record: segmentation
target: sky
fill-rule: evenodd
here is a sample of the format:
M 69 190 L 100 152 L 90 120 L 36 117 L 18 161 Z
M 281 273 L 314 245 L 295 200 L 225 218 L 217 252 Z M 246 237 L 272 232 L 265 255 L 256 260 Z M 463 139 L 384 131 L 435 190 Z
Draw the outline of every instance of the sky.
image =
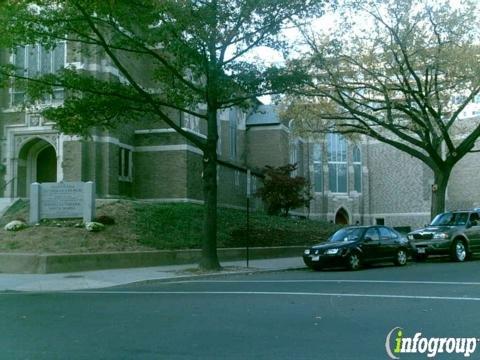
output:
M 342 23 L 340 16 L 332 11 L 327 11 L 322 17 L 312 20 L 311 27 L 312 30 L 318 33 L 327 35 L 330 33 L 334 33 Z M 257 61 L 266 65 L 283 65 L 286 60 L 281 53 L 270 48 L 264 47 L 259 47 L 247 55 L 246 59 Z M 308 51 L 308 47 L 300 45 L 304 42 L 302 35 L 298 29 L 292 27 L 283 31 L 283 35 L 290 41 L 297 44 L 297 49 L 289 55 L 294 58 L 299 56 Z M 364 16 L 355 20 L 358 25 L 358 31 L 362 32 L 366 31 L 373 26 L 373 22 L 369 25 Z M 449 0 L 452 7 L 456 8 L 461 6 L 463 0 Z M 270 96 L 266 96 L 259 99 L 266 104 L 271 102 Z M 435 0 L 425 0 L 435 5 L 439 2 Z M 480 6 L 478 9 L 479 14 L 478 15 L 480 18 Z M 480 0 L 475 0 L 479 2 Z

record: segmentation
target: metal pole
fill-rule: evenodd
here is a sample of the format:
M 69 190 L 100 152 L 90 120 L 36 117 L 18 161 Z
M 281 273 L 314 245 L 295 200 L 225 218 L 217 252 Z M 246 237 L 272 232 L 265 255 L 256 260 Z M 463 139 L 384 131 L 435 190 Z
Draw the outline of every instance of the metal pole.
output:
M 247 211 L 247 219 L 246 240 L 246 263 L 247 269 L 249 266 L 249 261 L 250 253 L 249 255 L 250 237 L 250 193 L 251 177 L 251 173 L 249 169 L 247 169 L 247 197 L 246 201 Z
M 249 266 L 249 250 L 250 236 L 249 232 L 250 232 L 250 224 L 249 218 L 250 208 L 249 204 L 250 200 L 248 196 L 247 198 L 247 225 L 246 244 L 246 263 L 247 269 Z

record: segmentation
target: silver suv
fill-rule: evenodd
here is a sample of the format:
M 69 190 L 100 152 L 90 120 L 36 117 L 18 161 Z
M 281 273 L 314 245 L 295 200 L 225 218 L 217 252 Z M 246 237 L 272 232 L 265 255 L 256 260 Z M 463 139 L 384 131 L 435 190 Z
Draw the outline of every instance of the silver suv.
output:
M 427 227 L 413 231 L 407 235 L 413 249 L 413 255 L 418 260 L 424 260 L 430 255 L 449 255 L 453 261 L 462 262 L 469 258 L 473 252 L 480 252 L 480 213 L 479 209 L 464 211 L 451 211 L 439 214 L 433 220 Z

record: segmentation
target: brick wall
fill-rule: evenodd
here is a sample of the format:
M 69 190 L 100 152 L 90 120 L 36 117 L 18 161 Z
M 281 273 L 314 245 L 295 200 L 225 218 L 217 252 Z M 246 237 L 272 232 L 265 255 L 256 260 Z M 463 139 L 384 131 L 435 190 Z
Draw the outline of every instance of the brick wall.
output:
M 134 159 L 135 168 L 134 177 L 134 197 L 141 199 L 151 199 L 158 198 L 163 199 L 167 198 L 176 199 L 183 199 L 187 197 L 187 156 L 186 151 L 163 151 L 159 152 L 134 152 Z

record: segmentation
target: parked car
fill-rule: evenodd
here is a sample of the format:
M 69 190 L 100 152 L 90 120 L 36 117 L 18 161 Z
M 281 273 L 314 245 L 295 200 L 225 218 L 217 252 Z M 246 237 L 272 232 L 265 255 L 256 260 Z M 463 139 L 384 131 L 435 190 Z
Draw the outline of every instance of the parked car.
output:
M 354 227 L 347 227 L 339 230 L 330 237 L 327 242 L 319 244 L 305 250 L 303 257 L 305 264 L 312 269 L 319 270 L 326 267 L 343 265 L 352 270 L 357 270 L 364 264 L 378 262 L 393 262 L 397 265 L 402 266 L 406 264 L 409 253 L 409 244 L 407 239 L 399 233 L 393 229 L 385 226 L 356 226 Z
M 412 245 L 414 253 L 414 257 L 418 260 L 424 260 L 430 255 L 449 255 L 452 261 L 462 262 L 469 258 L 475 252 L 480 252 L 480 212 L 478 208 L 474 210 L 452 211 L 439 214 L 433 220 L 430 225 L 412 232 L 407 235 Z

